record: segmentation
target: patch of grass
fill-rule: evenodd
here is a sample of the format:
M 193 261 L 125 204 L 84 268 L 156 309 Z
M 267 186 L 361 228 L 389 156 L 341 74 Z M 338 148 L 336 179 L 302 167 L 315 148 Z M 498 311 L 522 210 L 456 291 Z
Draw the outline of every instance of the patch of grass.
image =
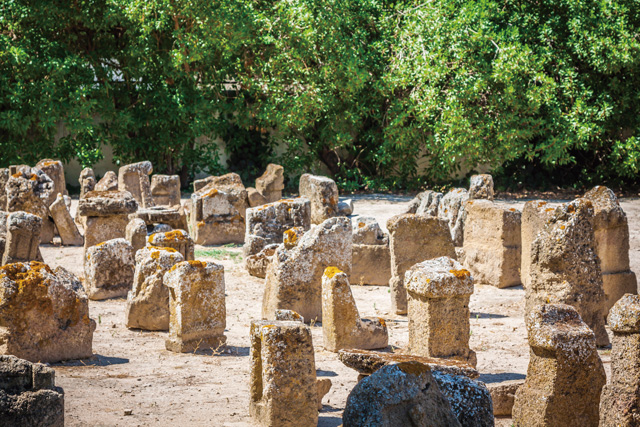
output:
M 213 258 L 217 260 L 222 260 L 231 259 L 237 264 L 242 261 L 242 254 L 237 252 L 233 252 L 225 249 L 208 249 L 204 250 L 195 250 L 195 257 L 206 257 Z M 233 245 L 229 246 L 225 245 L 225 247 L 234 247 Z

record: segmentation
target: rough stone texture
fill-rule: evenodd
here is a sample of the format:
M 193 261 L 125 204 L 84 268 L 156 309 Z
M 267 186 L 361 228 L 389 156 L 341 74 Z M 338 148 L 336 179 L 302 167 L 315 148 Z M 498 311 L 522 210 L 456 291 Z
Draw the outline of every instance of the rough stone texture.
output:
M 267 245 L 282 242 L 284 233 L 288 230 L 294 227 L 302 227 L 305 231 L 310 229 L 310 204 L 308 200 L 300 198 L 294 199 L 287 199 L 264 205 L 259 207 L 247 209 L 246 214 L 246 224 L 245 243 L 243 247 L 243 255 L 245 258 L 258 253 Z
M 145 221 L 148 226 L 153 226 L 157 224 L 167 224 L 173 229 L 188 229 L 188 223 L 182 212 L 179 209 L 157 206 L 149 208 L 140 209 L 129 215 L 130 219 L 135 218 L 139 218 Z
M 600 407 L 600 426 L 606 427 L 623 426 L 640 426 L 640 299 L 639 295 L 625 294 L 615 304 L 609 312 L 609 324 L 613 333 L 613 337 L 611 357 L 611 375 L 610 382 L 604 386 L 601 396 Z
M 271 262 L 274 254 L 279 245 L 277 244 L 271 244 L 264 247 L 261 251 L 256 254 L 248 256 L 244 258 L 246 270 L 252 276 L 265 279 L 268 266 Z
M 149 245 L 156 247 L 172 248 L 181 253 L 186 261 L 195 260 L 194 251 L 195 246 L 193 240 L 185 230 L 174 230 L 163 233 L 157 233 L 150 235 L 148 239 Z
M 482 284 L 488 284 L 499 288 L 503 288 L 520 285 L 521 247 L 521 212 L 513 208 L 507 208 L 486 200 L 469 200 L 466 205 L 467 218 L 465 223 L 463 248 L 464 254 L 464 260 L 460 260 L 473 275 L 475 283 Z
M 520 272 L 522 284 L 525 289 L 531 284 L 530 270 L 531 272 L 531 252 L 532 244 L 549 219 L 553 216 L 555 209 L 545 201 L 536 200 L 527 202 L 523 208 L 521 219 L 521 265 Z
M 350 220 L 344 217 L 338 217 L 329 219 L 315 227 L 298 239 L 296 233 L 291 233 L 291 237 L 285 235 L 285 242 L 276 250 L 271 263 L 267 268 L 266 283 L 263 299 L 262 312 L 263 320 L 271 317 L 276 309 L 293 309 L 309 321 L 322 320 L 322 276 L 325 268 L 334 266 L 348 274 L 351 269 L 351 257 L 352 235 Z
M 49 207 L 50 213 L 53 219 L 61 239 L 63 245 L 78 246 L 82 246 L 84 241 L 84 240 L 71 216 L 63 197 L 62 193 L 58 193 L 58 196 L 55 200 Z
M 452 409 L 450 402 L 440 389 L 429 367 L 416 362 L 404 362 L 399 364 L 384 366 L 373 374 L 359 382 L 349 394 L 343 416 L 344 427 L 359 426 L 393 427 L 398 426 L 461 426 Z
M 409 298 L 409 350 L 413 354 L 432 357 L 457 359 L 476 366 L 476 353 L 469 349 L 470 327 L 469 299 L 474 289 L 473 280 L 468 270 L 463 269 L 461 263 L 446 257 L 441 257 L 418 263 L 405 273 L 405 283 Z
M 11 175 L 9 168 L 0 168 L 0 211 L 6 211 L 7 207 L 7 202 L 6 185 Z
M 134 254 L 133 247 L 125 238 L 117 238 L 89 247 L 86 252 L 84 265 L 85 277 L 84 285 L 88 297 L 93 300 L 101 300 L 110 298 L 126 296 L 132 286 L 135 268 Z
M 322 278 L 322 321 L 324 348 L 329 351 L 336 352 L 341 349 L 349 348 L 364 349 L 375 349 L 388 347 L 388 333 L 385 321 L 381 318 L 373 319 L 360 318 L 358 310 L 350 288 L 347 274 L 334 267 L 328 267 L 325 271 Z
M 138 218 L 134 218 L 128 222 L 125 231 L 125 239 L 129 242 L 133 249 L 133 253 L 136 254 L 138 250 L 142 249 L 146 246 L 147 238 L 147 228 L 146 224 L 142 219 Z
M 6 225 L 6 239 L 2 261 L 2 265 L 19 262 L 40 261 L 42 260 L 39 249 L 42 222 L 41 218 L 36 215 L 25 212 L 12 212 L 7 216 Z
M 238 174 L 234 173 L 230 173 L 220 176 L 210 176 L 203 179 L 193 181 L 194 192 L 198 192 L 205 187 L 213 183 L 213 187 L 223 189 L 245 189 L 241 178 Z
M 438 216 L 438 206 L 444 194 L 430 190 L 425 191 L 417 194 L 415 198 L 410 203 L 405 213 L 433 216 Z
M 246 210 L 248 206 L 246 190 L 237 174 L 229 174 L 219 177 L 213 177 L 207 185 L 191 195 L 192 209 L 190 216 L 191 229 L 194 234 L 195 243 L 203 245 L 213 245 L 231 243 L 244 243 L 245 233 L 245 220 Z
M 154 203 L 150 188 L 149 176 L 153 171 L 153 167 L 150 161 L 144 161 L 123 166 L 119 168 L 118 177 L 118 191 L 128 191 L 142 208 L 154 207 Z
M 339 217 L 340 216 L 348 216 L 352 215 L 354 211 L 354 207 L 353 200 L 351 199 L 346 199 L 343 201 L 339 201 L 338 204 L 337 209 Z
M 451 190 L 441 198 L 438 208 L 438 217 L 445 220 L 448 224 L 453 242 L 456 247 L 463 246 L 464 230 L 464 225 L 466 218 L 466 212 L 464 208 L 469 196 L 467 190 L 462 188 L 456 188 Z
M 116 173 L 112 171 L 107 171 L 103 177 L 96 184 L 94 190 L 97 191 L 118 191 L 118 177 Z
M 49 206 L 56 198 L 58 194 L 64 195 L 68 195 L 68 191 L 66 189 L 64 170 L 62 162 L 58 160 L 47 159 L 43 159 L 36 164 L 35 169 L 38 169 L 45 173 L 53 182 L 53 191 L 51 192 L 47 201 L 47 206 Z
M 183 261 L 173 266 L 164 276 L 163 283 L 169 288 L 170 300 L 170 328 L 169 338 L 164 342 L 167 350 L 178 352 L 194 352 L 198 350 L 215 350 L 227 343 L 224 333 L 226 325 L 225 287 L 224 274 L 224 267 L 213 262 L 191 261 Z
M 315 427 L 318 422 L 318 387 L 316 379 L 314 352 L 311 333 L 308 327 L 297 321 L 252 321 L 250 332 L 251 347 L 250 352 L 251 361 L 250 382 L 250 413 L 256 423 L 263 426 L 296 427 Z
M 489 174 L 480 174 L 471 176 L 470 181 L 470 187 L 468 193 L 470 200 L 479 199 L 486 199 L 492 201 L 494 198 L 494 185 L 492 176 Z
M 381 352 L 357 349 L 344 349 L 338 351 L 338 357 L 345 365 L 355 370 L 364 375 L 369 375 L 376 371 L 382 367 L 388 365 L 412 361 L 419 362 L 427 366 L 432 370 L 454 375 L 463 375 L 473 379 L 478 378 L 479 373 L 475 368 L 468 364 L 454 359 L 444 359 L 413 355 L 409 354 Z
M 148 225 L 146 228 L 148 236 L 157 233 L 162 233 L 169 232 L 174 230 L 170 225 L 166 224 L 154 224 L 150 230 Z M 146 240 L 145 238 L 145 242 L 146 244 Z
M 4 253 L 6 245 L 7 231 L 7 220 L 9 213 L 4 211 L 0 211 L 0 265 L 2 265 L 2 257 Z
M 318 410 L 322 410 L 323 406 L 322 401 L 324 396 L 328 393 L 331 388 L 332 384 L 331 380 L 327 378 L 316 379 L 317 402 L 318 402 L 317 406 Z
M 184 261 L 184 257 L 179 252 L 169 248 L 144 248 L 136 252 L 135 259 L 136 263 L 132 289 L 128 293 L 125 311 L 125 323 L 128 328 L 136 328 L 146 330 L 168 330 L 170 325 L 169 290 L 164 284 L 164 275 L 177 263 Z
M 80 192 L 80 200 L 89 192 L 94 191 L 96 184 L 95 175 L 93 169 L 89 168 L 84 168 L 81 172 L 79 176 Z
M 61 387 L 55 387 L 55 373 L 53 369 L 42 364 L 35 364 L 13 356 L 0 356 L 0 424 L 5 426 L 22 427 L 64 427 L 64 393 Z
M 356 245 L 388 245 L 389 238 L 387 234 L 383 231 L 374 217 L 357 217 L 352 220 L 353 244 Z
M 283 166 L 273 164 L 269 164 L 262 176 L 258 177 L 255 182 L 257 191 L 265 197 L 267 203 L 276 202 L 282 198 L 282 191 L 284 188 L 284 170 Z
M 592 203 L 585 199 L 577 199 L 569 203 L 559 206 L 540 232 L 531 247 L 531 265 L 530 269 L 531 283 L 526 287 L 525 301 L 525 312 L 529 313 L 535 306 L 546 303 L 560 303 L 574 306 L 586 324 L 594 330 L 598 346 L 608 346 L 609 340 L 604 325 L 604 317 L 603 313 L 605 298 L 602 276 L 596 251 L 595 235 L 593 228 L 593 210 Z
M 351 276 L 353 284 L 365 285 L 388 286 L 391 278 L 391 256 L 388 236 L 380 227 L 374 217 L 359 217 L 352 220 L 353 228 L 352 265 Z
M 87 298 L 78 279 L 72 274 L 60 266 L 54 271 L 45 264 L 33 261 L 29 263 L 13 263 L 0 268 L 0 354 L 10 354 L 34 362 L 52 363 L 64 360 L 88 358 L 92 356 L 92 339 L 96 324 L 89 317 L 89 308 Z
M 493 403 L 493 414 L 497 417 L 512 417 L 512 410 L 514 403 L 515 395 L 520 386 L 524 384 L 524 380 L 512 380 L 503 382 L 488 384 L 488 388 L 491 394 L 491 398 Z
M 338 189 L 336 183 L 331 179 L 327 177 L 308 174 L 304 174 L 300 177 L 299 186 L 299 191 L 300 197 L 307 198 L 310 202 L 311 214 L 311 224 L 319 224 L 328 219 L 337 215 L 339 198 Z
M 129 222 L 128 215 L 122 213 L 121 215 L 86 217 L 85 218 L 84 251 L 85 255 L 88 248 L 115 238 L 126 238 L 126 228 Z
M 563 304 L 544 304 L 535 307 L 526 317 L 526 322 L 529 344 L 531 348 L 529 365 L 526 380 L 516 393 L 513 409 L 513 422 L 515 426 L 598 426 L 599 406 L 601 390 L 606 381 L 605 371 L 596 349 L 596 340 L 594 334 L 573 307 Z
M 458 420 L 463 427 L 493 427 L 494 423 L 493 406 L 490 392 L 483 382 L 473 380 L 465 376 L 447 374 L 440 372 L 431 372 L 441 391 L 450 402 L 452 409 Z
M 180 205 L 180 201 L 181 195 L 180 190 L 181 184 L 179 175 L 153 175 L 151 179 L 151 185 L 150 189 L 154 202 L 156 206 L 163 206 L 172 207 Z
M 629 268 L 629 230 L 627 218 L 616 197 L 612 190 L 603 186 L 596 186 L 585 194 L 584 198 L 592 202 L 594 209 L 594 228 L 596 244 L 596 252 L 600 260 L 600 265 L 603 277 L 603 286 L 606 300 L 604 310 L 605 316 L 618 299 L 627 293 L 637 294 L 637 282 L 635 274 Z
M 250 207 L 256 207 L 261 206 L 268 203 L 266 198 L 254 188 L 253 187 L 249 187 L 245 190 L 247 190 L 247 195 L 248 203 Z
M 87 193 L 79 200 L 78 207 L 78 214 L 83 216 L 92 217 L 106 217 L 116 215 L 130 214 L 136 212 L 138 208 L 138 204 L 129 192 L 125 191 L 92 191 Z
M 301 316 L 296 312 L 292 310 L 281 309 L 277 309 L 275 312 L 275 320 L 282 321 L 297 321 L 303 323 L 304 323 L 304 318 Z
M 443 256 L 455 259 L 456 255 L 450 233 L 445 221 L 435 217 L 412 214 L 404 214 L 390 218 L 387 223 L 390 238 L 391 268 L 392 276 L 390 282 L 392 303 L 391 308 L 392 312 L 399 314 L 407 314 L 407 297 L 404 284 L 405 272 L 414 265 L 422 261 Z

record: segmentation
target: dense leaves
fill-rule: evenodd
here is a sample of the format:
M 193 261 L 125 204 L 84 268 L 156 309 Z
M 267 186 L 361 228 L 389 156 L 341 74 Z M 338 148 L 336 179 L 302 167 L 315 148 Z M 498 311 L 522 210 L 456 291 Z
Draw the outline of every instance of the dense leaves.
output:
M 564 182 L 568 170 L 576 183 L 633 181 L 640 170 L 639 122 L 640 118 L 640 2 L 636 0 L 465 1 L 317 0 L 262 1 L 258 0 L 77 0 L 73 2 L 5 0 L 0 6 L 0 164 L 33 163 L 43 157 L 76 158 L 87 167 L 99 160 L 106 145 L 112 146 L 116 161 L 151 160 L 158 171 L 181 174 L 184 182 L 197 171 L 237 170 L 247 181 L 255 178 L 269 161 L 282 161 L 293 176 L 310 169 L 332 174 L 342 188 L 350 190 L 417 187 L 445 181 L 483 166 L 518 180 L 518 174 L 529 174 L 532 166 Z M 229 161 L 221 165 L 218 141 Z

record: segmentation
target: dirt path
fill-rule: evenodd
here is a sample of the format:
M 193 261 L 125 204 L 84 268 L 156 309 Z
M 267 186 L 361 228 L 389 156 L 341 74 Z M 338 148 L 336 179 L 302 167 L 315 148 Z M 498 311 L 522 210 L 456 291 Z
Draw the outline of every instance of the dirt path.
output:
M 167 333 L 132 331 L 124 326 L 124 299 L 90 302 L 90 315 L 98 324 L 93 340 L 94 359 L 55 365 L 57 384 L 65 389 L 65 413 L 67 426 L 163 426 L 179 424 L 183 426 L 215 425 L 226 426 L 253 426 L 248 414 L 249 388 L 249 327 L 252 320 L 259 319 L 263 290 L 263 280 L 249 276 L 233 253 L 240 253 L 240 247 L 205 248 L 197 247 L 196 258 L 221 263 L 225 268 L 228 347 L 220 354 L 176 354 L 165 350 L 164 343 Z M 529 357 L 523 318 L 524 292 L 521 287 L 502 290 L 479 285 L 471 299 L 471 348 L 477 352 L 480 379 L 488 383 L 525 377 Z M 357 373 L 340 363 L 335 354 L 324 350 L 322 346 L 322 327 L 314 326 L 312 331 L 316 352 L 316 366 L 319 376 L 331 378 L 333 387 L 323 401 L 324 406 L 320 414 L 319 426 L 339 426 L 348 394 L 356 383 Z M 408 339 L 407 317 L 389 315 L 390 299 L 388 287 L 352 286 L 361 317 L 386 317 L 390 333 L 390 345 L 405 347 Z M 356 214 L 376 217 L 382 225 L 392 216 L 403 211 L 410 198 L 401 196 L 368 195 L 354 197 Z M 46 246 L 42 250 L 45 261 L 53 266 L 61 265 L 82 276 L 82 248 Z M 621 202 L 629 218 L 631 234 L 631 268 L 640 272 L 640 200 L 634 199 Z M 600 353 L 608 371 L 609 352 L 605 350 Z M 499 420 L 498 425 L 511 425 L 509 419 Z M 504 201 L 520 208 L 524 202 Z

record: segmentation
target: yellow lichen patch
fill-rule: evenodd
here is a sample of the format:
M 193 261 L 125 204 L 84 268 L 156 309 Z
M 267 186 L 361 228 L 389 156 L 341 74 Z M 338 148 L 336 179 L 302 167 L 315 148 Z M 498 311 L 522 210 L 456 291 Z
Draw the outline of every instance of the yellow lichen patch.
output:
M 151 258 L 156 260 L 160 258 L 160 251 L 156 250 L 155 250 L 150 254 Z
M 567 208 L 567 212 L 572 213 L 576 212 L 575 211 L 575 206 L 573 204 L 569 204 Z
M 289 229 L 284 232 L 284 242 L 288 244 L 296 244 L 298 237 L 297 233 L 292 229 Z
M 359 222 L 358 224 L 358 228 L 363 228 L 366 224 L 362 222 Z
M 409 361 L 407 362 L 398 363 L 397 366 L 400 370 L 406 374 L 421 375 L 427 372 L 431 371 L 430 367 L 424 364 L 414 361 Z
M 547 204 L 548 203 L 544 201 L 540 201 L 539 203 L 538 201 L 538 207 L 541 207 Z
M 50 166 L 56 164 L 56 161 L 46 161 L 48 162 L 44 162 L 43 165 L 45 167 Z
M 149 249 L 160 250 L 165 251 L 173 253 L 177 252 L 177 250 L 173 248 L 169 247 L 155 246 L 150 246 Z
M 562 230 L 564 230 L 566 227 L 563 225 L 561 225 L 560 228 Z
M 13 174 L 12 177 L 15 178 L 21 178 L 22 176 L 22 174 L 18 172 L 18 173 Z
M 209 191 L 209 192 L 205 194 L 205 197 L 214 197 L 220 192 L 215 188 Z
M 186 261 L 192 266 L 198 268 L 205 268 L 207 264 L 207 263 L 202 261 L 196 260 L 189 260 L 191 261 Z
M 460 279 L 464 279 L 470 277 L 470 275 L 471 275 L 469 271 L 465 269 L 456 270 L 452 269 L 452 270 L 448 271 L 453 274 L 456 278 Z
M 470 205 L 474 204 L 473 203 L 473 201 L 468 201 L 467 203 Z
M 517 210 L 514 208 L 510 208 L 509 211 L 514 212 Z
M 551 212 L 555 209 L 551 208 L 548 208 L 544 211 L 547 212 Z
M 332 267 L 327 267 L 324 272 L 324 275 L 329 278 L 333 278 L 336 274 L 342 273 L 342 272 L 339 268 L 331 266 Z
M 378 317 L 378 319 L 380 323 L 383 327 L 386 327 L 386 323 L 385 319 L 381 318 L 382 317 Z
M 164 240 L 169 242 L 178 241 L 182 241 L 186 239 L 186 238 L 182 231 L 180 230 L 174 230 L 165 233 L 165 238 Z

